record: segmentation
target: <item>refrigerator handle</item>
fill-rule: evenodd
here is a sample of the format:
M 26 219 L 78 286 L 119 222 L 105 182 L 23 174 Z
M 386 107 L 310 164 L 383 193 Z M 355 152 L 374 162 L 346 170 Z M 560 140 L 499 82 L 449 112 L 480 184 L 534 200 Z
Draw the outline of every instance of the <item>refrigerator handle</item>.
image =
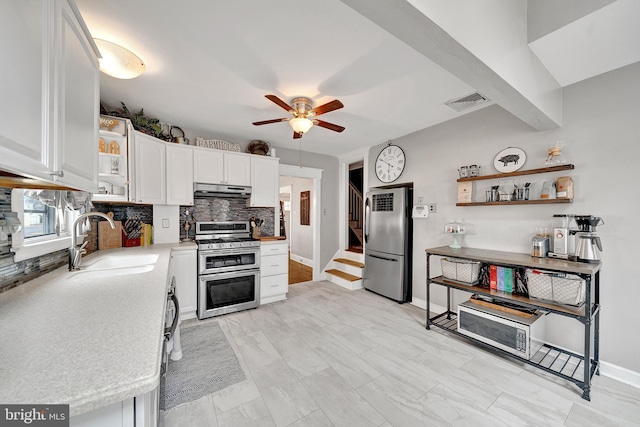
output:
M 367 197 L 365 202 L 364 221 L 364 240 L 366 244 L 368 241 L 368 236 L 369 226 L 368 226 L 370 214 L 370 207 L 369 198 Z
M 374 258 L 380 259 L 382 260 L 394 262 L 398 262 L 398 259 L 389 258 L 376 255 L 369 254 L 368 256 Z

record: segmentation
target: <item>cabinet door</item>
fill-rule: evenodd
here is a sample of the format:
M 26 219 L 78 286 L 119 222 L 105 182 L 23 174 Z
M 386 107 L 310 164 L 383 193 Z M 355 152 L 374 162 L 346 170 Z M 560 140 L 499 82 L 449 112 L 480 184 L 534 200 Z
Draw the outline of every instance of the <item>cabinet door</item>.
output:
M 165 194 L 166 190 L 165 181 L 166 172 L 165 165 L 165 159 L 166 155 L 164 142 L 152 137 L 136 131 L 134 134 L 135 156 L 135 174 L 136 202 L 148 204 L 166 204 L 166 198 Z
M 224 153 L 224 176 L 225 174 L 224 182 L 227 184 L 249 186 L 251 185 L 251 163 L 250 161 L 251 157 L 247 155 L 241 155 Z
M 175 145 L 166 145 L 167 179 L 166 185 L 167 187 L 167 199 L 166 203 L 169 205 L 193 205 L 194 201 L 193 196 L 193 155 L 192 148 L 188 146 Z
M 251 157 L 251 180 L 252 192 L 250 200 L 250 206 L 255 207 L 276 207 L 279 202 L 279 163 L 278 159 L 263 157 Z
M 193 181 L 198 183 L 221 184 L 224 180 L 224 153 L 220 151 L 209 149 L 193 148 L 193 154 L 194 170 Z
M 38 0 L 23 0 L 19 1 L 3 1 L 0 16 L 0 50 L 5 61 L 0 80 L 0 90 L 3 100 L 0 105 L 0 168 L 23 175 L 51 180 L 49 173 L 52 166 L 49 162 L 47 126 L 49 111 L 48 107 L 53 91 L 50 81 L 45 74 L 50 67 L 48 45 L 52 43 L 53 29 L 48 18 L 54 3 Z
M 170 272 L 170 276 L 176 276 L 176 293 L 179 301 L 181 320 L 184 320 L 196 317 L 197 301 L 197 258 L 196 249 L 191 250 L 171 251 Z
M 84 191 L 95 192 L 98 188 L 98 148 L 95 142 L 98 138 L 99 118 L 99 69 L 98 60 L 73 10 L 67 1 L 58 1 L 56 5 L 56 32 L 55 69 L 56 92 L 54 107 L 57 127 L 54 139 L 54 171 L 61 171 L 62 175 L 53 177 L 55 181 Z

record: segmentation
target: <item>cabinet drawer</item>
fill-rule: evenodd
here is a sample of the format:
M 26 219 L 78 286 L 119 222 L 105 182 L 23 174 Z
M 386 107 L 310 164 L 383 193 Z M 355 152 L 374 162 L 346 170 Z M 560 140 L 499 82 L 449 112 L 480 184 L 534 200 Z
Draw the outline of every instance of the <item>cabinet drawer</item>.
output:
M 261 298 L 268 297 L 275 295 L 284 294 L 288 292 L 288 274 L 282 274 L 278 275 L 266 277 L 261 277 L 260 289 L 261 293 Z
M 261 256 L 261 277 L 269 276 L 288 273 L 288 257 L 285 253 L 281 255 L 265 256 Z
M 284 254 L 288 254 L 288 243 L 280 243 L 276 244 L 261 244 L 261 256 L 277 255 Z

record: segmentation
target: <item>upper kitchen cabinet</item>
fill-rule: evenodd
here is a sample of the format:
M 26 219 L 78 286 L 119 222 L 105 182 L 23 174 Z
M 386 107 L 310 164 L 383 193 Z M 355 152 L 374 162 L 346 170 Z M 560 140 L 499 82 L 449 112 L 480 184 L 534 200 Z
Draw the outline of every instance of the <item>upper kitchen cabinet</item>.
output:
M 251 156 L 251 179 L 252 193 L 248 204 L 253 207 L 276 207 L 279 203 L 279 159 L 271 157 Z
M 5 58 L 11 58 L 11 65 L 3 68 L 3 77 L 0 83 L 4 101 L 0 109 L 3 119 L 0 123 L 0 168 L 9 172 L 92 192 L 97 191 L 98 152 L 95 143 L 98 139 L 99 93 L 99 64 L 92 40 L 74 3 L 70 0 L 23 0 L 3 3 L 3 12 L 0 16 L 0 51 Z
M 188 146 L 175 144 L 166 144 L 167 187 L 166 204 L 171 205 L 194 205 L 193 176 L 194 172 L 193 159 L 193 148 Z
M 135 163 L 132 175 L 134 180 L 133 184 L 135 191 L 132 195 L 132 201 L 139 203 L 152 204 L 166 204 L 166 156 L 165 143 L 158 139 L 134 130 L 133 135 L 134 158 L 129 160 Z
M 251 185 L 251 156 L 244 154 L 239 154 L 212 149 L 193 147 L 194 163 L 194 182 L 214 184 L 226 184 L 247 186 Z

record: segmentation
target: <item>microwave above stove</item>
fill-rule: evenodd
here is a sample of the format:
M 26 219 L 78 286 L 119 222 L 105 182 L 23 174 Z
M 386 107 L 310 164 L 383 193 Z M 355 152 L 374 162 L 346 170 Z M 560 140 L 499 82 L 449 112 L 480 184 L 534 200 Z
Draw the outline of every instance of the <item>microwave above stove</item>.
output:
M 529 317 L 524 317 L 483 306 L 467 301 L 458 305 L 458 315 L 457 320 L 458 332 L 462 334 L 528 360 L 533 357 L 543 344 L 545 339 L 545 313 L 534 314 Z

